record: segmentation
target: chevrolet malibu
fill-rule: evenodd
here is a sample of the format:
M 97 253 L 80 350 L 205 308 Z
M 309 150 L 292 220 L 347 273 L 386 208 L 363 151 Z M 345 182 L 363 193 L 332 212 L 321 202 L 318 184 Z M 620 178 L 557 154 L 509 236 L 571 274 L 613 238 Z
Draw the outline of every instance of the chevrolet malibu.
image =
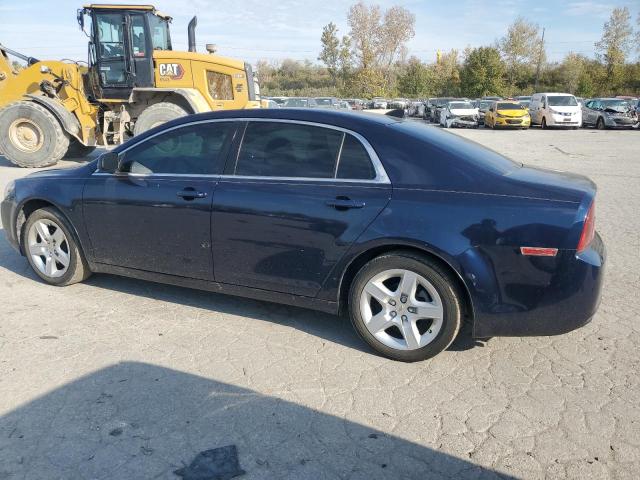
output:
M 158 127 L 78 168 L 42 171 L 9 183 L 0 213 L 8 239 L 43 281 L 59 287 L 81 281 L 93 273 L 108 273 L 306 307 L 335 314 L 348 313 L 357 333 L 378 353 L 404 362 L 427 359 L 447 348 L 456 337 L 463 321 L 471 322 L 474 337 L 542 335 L 561 334 L 586 324 L 598 308 L 603 273 L 604 245 L 595 229 L 595 186 L 587 177 L 527 167 L 461 138 L 429 126 L 392 117 L 327 110 L 269 109 L 207 113 L 175 120 Z

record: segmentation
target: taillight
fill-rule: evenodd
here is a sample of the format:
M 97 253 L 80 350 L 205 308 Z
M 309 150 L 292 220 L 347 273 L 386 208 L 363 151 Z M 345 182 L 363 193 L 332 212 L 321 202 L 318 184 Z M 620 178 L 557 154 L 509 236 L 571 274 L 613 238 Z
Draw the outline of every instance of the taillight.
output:
M 579 253 L 587 249 L 591 243 L 594 237 L 595 233 L 595 200 L 594 200 L 586 215 L 583 226 L 582 232 L 577 247 L 577 252 Z

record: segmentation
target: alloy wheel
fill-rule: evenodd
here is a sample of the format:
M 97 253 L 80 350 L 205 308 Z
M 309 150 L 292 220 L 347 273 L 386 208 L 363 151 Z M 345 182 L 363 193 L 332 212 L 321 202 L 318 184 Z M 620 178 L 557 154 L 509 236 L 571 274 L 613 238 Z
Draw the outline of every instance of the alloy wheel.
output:
M 443 303 L 435 287 L 424 277 L 412 271 L 404 269 L 384 270 L 371 278 L 366 284 L 360 296 L 360 311 L 366 328 L 378 341 L 391 348 L 401 350 L 415 350 L 426 346 L 436 338 L 442 327 L 444 314 Z
M 69 268 L 71 258 L 69 245 L 66 236 L 60 226 L 51 220 L 43 219 L 35 222 L 31 225 L 27 237 L 27 243 L 28 251 L 34 266 L 38 269 L 41 274 L 51 278 L 55 278 L 63 276 Z

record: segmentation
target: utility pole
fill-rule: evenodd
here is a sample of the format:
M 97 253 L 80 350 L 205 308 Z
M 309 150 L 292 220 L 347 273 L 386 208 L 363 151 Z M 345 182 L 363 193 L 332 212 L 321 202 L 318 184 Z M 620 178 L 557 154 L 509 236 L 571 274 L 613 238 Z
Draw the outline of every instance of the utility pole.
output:
M 538 89 L 539 79 L 540 70 L 541 66 L 542 56 L 544 49 L 544 43 L 545 29 L 543 26 L 543 29 L 540 47 L 539 55 L 537 64 L 535 82 L 534 90 L 536 93 Z

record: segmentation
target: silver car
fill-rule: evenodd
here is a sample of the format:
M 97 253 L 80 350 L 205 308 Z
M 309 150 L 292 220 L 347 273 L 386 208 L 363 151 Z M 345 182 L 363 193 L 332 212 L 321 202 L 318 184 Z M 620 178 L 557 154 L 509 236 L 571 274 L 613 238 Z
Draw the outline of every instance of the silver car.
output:
M 638 122 L 637 117 L 630 102 L 626 100 L 617 98 L 595 98 L 587 101 L 583 104 L 582 111 L 582 116 L 583 126 L 593 126 L 599 129 L 612 128 L 631 128 Z

